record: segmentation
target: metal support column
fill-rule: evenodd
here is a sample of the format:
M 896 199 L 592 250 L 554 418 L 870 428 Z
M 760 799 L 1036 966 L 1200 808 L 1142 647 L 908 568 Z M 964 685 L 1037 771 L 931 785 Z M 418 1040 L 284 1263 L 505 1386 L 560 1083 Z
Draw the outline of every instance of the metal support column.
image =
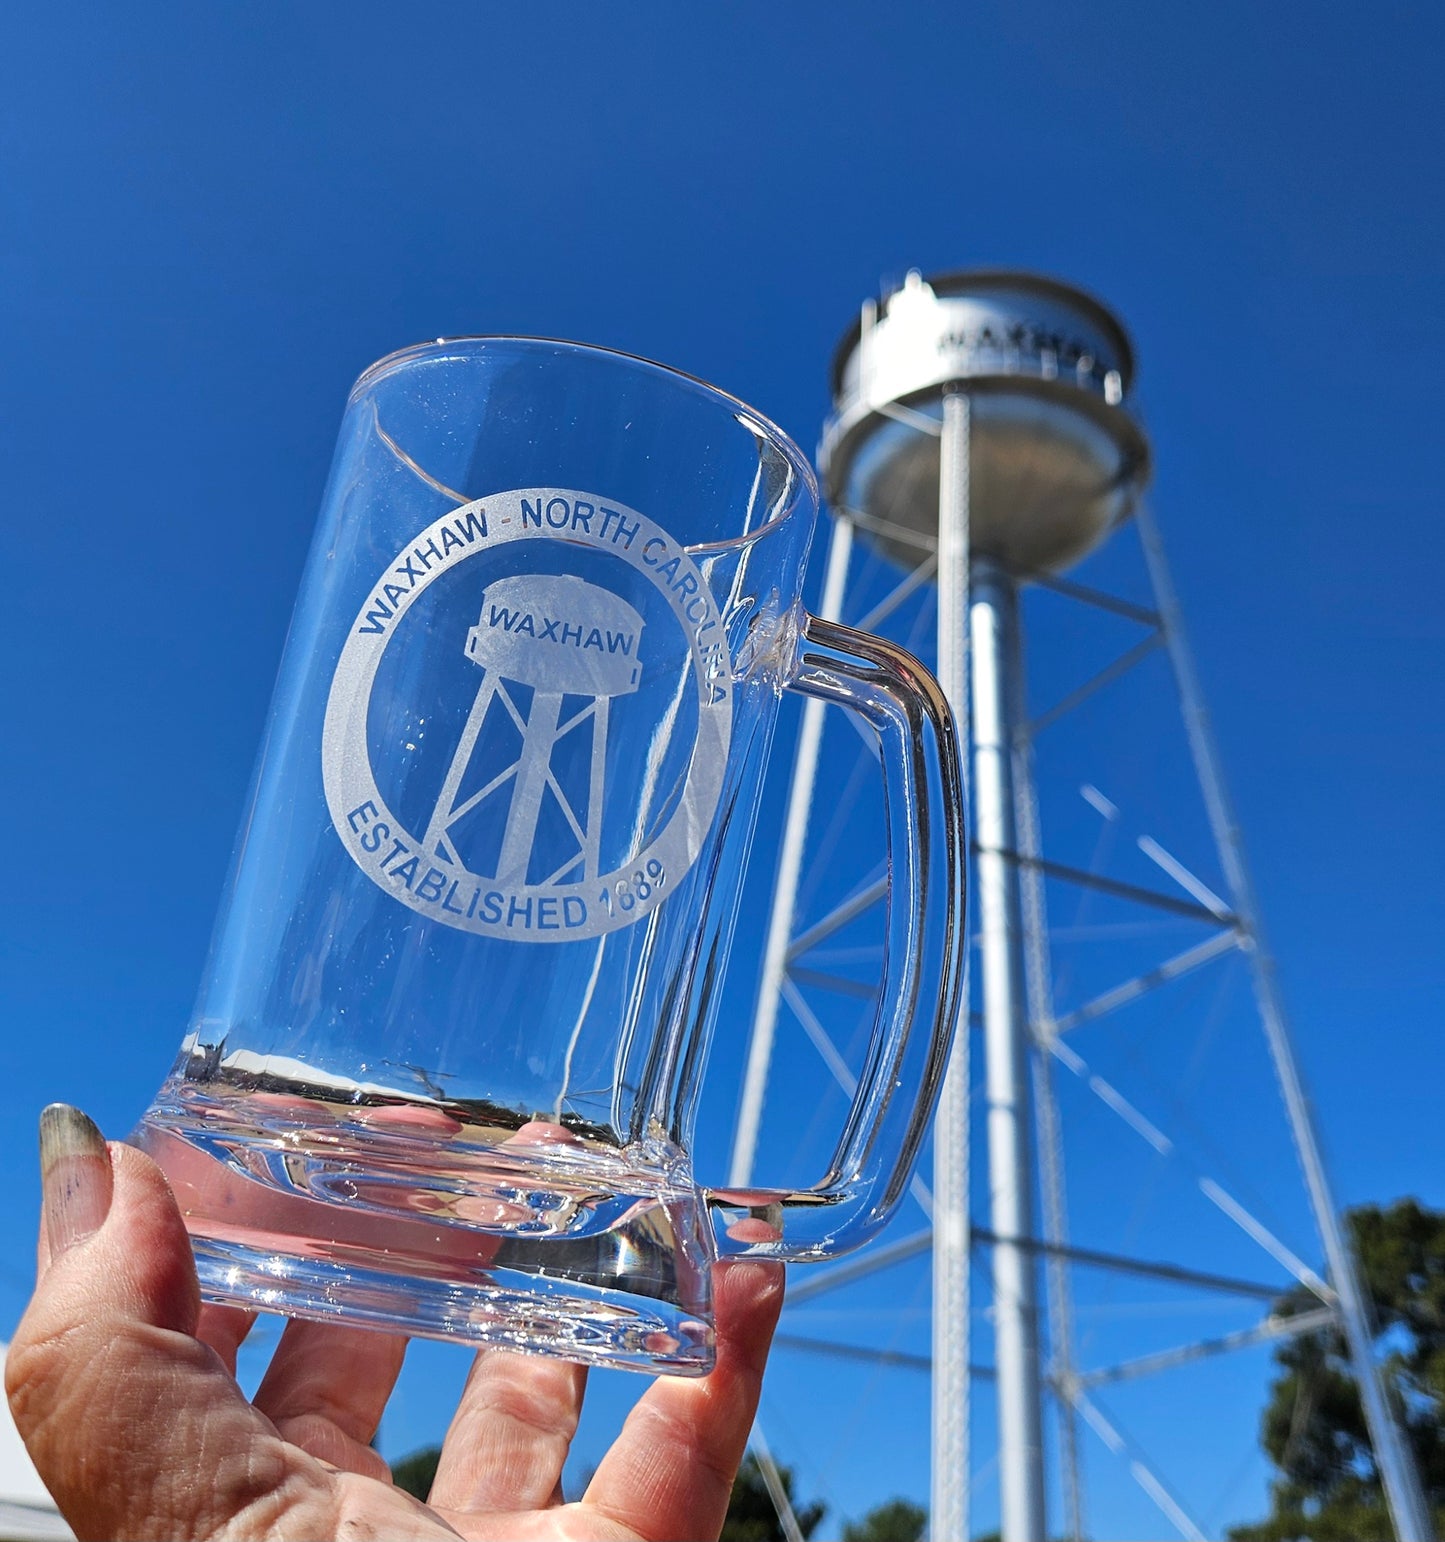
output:
M 936 1542 L 969 1537 L 970 1245 L 969 1147 L 971 1099 L 968 965 L 959 1022 L 934 1124 L 932 1448 L 931 1459 L 930 1536 Z M 937 675 L 965 740 L 961 762 L 968 768 L 969 685 L 968 681 L 969 487 L 970 402 L 965 392 L 954 391 L 944 395 L 940 461 L 937 640 Z
M 1009 575 L 990 560 L 975 558 L 970 611 L 976 865 L 986 1063 L 987 1123 L 992 1230 L 1002 1239 L 1033 1239 L 1033 1220 L 1028 1028 L 1025 1000 L 1022 915 L 1017 871 L 1011 706 L 1016 696 L 1008 665 L 1019 656 L 1016 585 Z M 1046 1542 L 1040 1370 L 1034 1250 L 1006 1241 L 994 1247 L 993 1262 L 1002 1542 Z
M 1082 1477 L 1079 1447 L 1079 1412 L 1073 1396 L 1077 1382 L 1070 1270 L 1062 1129 L 1053 1088 L 1053 1045 L 1056 1029 L 1039 809 L 1033 767 L 1033 748 L 1030 733 L 1017 727 L 1027 722 L 1024 663 L 1019 630 L 1014 632 L 1018 649 L 1008 662 L 1013 691 L 1011 711 L 1016 729 L 1013 764 L 1022 913 L 1028 1012 L 1035 1042 L 1033 1090 L 1037 1128 L 1044 1241 L 1053 1250 L 1044 1256 L 1049 1332 L 1048 1382 L 1055 1391 L 1059 1420 L 1059 1459 L 1060 1485 L 1068 1542 L 1084 1542 Z
M 762 974 L 731 1157 L 728 1183 L 731 1188 L 745 1188 L 752 1180 L 755 1154 L 787 961 L 823 729 L 824 702 L 811 698 L 804 706 L 787 809 Z M 819 615 L 826 620 L 840 620 L 853 540 L 853 523 L 841 515 L 834 519 Z
M 1391 1410 L 1375 1358 L 1368 1304 L 1332 1198 L 1307 1096 L 1295 1056 L 1272 958 L 1263 936 L 1252 881 L 1182 622 L 1182 617 L 1158 531 L 1147 505 L 1140 505 L 1136 518 L 1183 710 L 1188 738 L 1234 909 L 1247 942 L 1257 1002 L 1325 1254 L 1330 1282 L 1337 1294 L 1352 1365 L 1392 1521 L 1399 1542 L 1432 1542 L 1435 1534 L 1413 1457 Z

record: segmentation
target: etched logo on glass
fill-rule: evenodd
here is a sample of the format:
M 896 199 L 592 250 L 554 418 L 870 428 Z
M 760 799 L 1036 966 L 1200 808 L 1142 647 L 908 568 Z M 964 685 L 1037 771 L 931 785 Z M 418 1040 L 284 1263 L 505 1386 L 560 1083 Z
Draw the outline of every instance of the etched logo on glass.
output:
M 643 514 L 583 493 L 545 489 L 504 493 L 469 504 L 433 524 L 389 565 L 358 614 L 333 676 L 323 736 L 323 777 L 335 830 L 363 873 L 405 905 L 450 927 L 520 941 L 553 942 L 595 936 L 642 919 L 667 897 L 696 859 L 716 810 L 731 730 L 732 670 L 716 602 L 689 554 Z
M 473 807 L 509 780 L 512 791 L 495 879 L 510 886 L 526 883 L 545 793 L 553 794 L 575 836 L 587 879 L 599 877 L 598 850 L 605 797 L 606 741 L 610 699 L 636 690 L 639 678 L 638 646 L 644 622 L 636 610 L 615 594 L 574 576 L 523 576 L 496 581 L 484 594 L 481 619 L 467 634 L 466 653 L 485 672 L 423 842 L 454 865 L 464 865 L 447 831 Z M 464 800 L 461 789 L 488 714 L 498 696 L 522 736 L 517 758 Z M 553 750 L 559 741 L 591 720 L 590 768 L 583 810 L 576 810 L 552 771 Z M 531 709 L 525 720 L 509 691 L 509 683 L 532 687 Z M 585 702 L 564 718 L 564 697 L 583 696 Z M 566 855 L 552 882 L 576 865 L 576 856 Z

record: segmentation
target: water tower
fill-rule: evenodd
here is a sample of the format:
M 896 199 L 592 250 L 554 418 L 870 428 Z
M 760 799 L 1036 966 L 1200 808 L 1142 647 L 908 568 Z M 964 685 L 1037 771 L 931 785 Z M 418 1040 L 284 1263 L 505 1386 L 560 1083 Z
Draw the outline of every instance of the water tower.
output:
M 584 881 L 598 876 L 610 701 L 636 691 L 641 668 L 636 644 L 644 628 L 641 615 L 621 597 L 573 575 L 523 575 L 497 580 L 484 591 L 480 620 L 467 634 L 464 653 L 484 672 L 424 837 L 424 850 L 452 864 L 464 867 L 451 832 L 472 811 L 499 791 L 508 799 L 508 811 L 494 877 L 501 884 L 527 885 L 543 802 L 549 784 L 577 837 L 577 846 L 564 845 L 562 865 L 544 881 L 550 884 L 582 867 Z M 489 712 L 499 702 L 520 731 L 517 758 L 463 799 L 461 792 Z M 589 768 L 585 807 L 576 811 L 553 776 L 553 756 L 559 742 L 590 722 Z M 524 718 L 508 691 L 508 682 L 521 683 L 533 693 L 530 710 Z M 600 639 L 607 634 L 629 640 L 624 652 L 603 652 Z M 533 614 L 550 614 L 558 623 L 538 637 Z M 563 703 L 567 696 L 580 697 L 585 704 L 563 719 Z M 596 637 L 595 649 L 583 644 Z
M 869 301 L 834 356 L 833 407 L 819 459 L 833 521 L 821 613 L 872 628 L 925 585 L 936 584 L 937 673 L 970 740 L 977 936 L 989 1213 L 969 1217 L 970 1036 L 961 1024 L 935 1127 L 933 1187 L 914 1185 L 930 1213 L 933 1280 L 932 1538 L 968 1537 L 969 1249 L 989 1247 L 1003 1542 L 1045 1542 L 1044 1390 L 1061 1407 L 1060 1486 L 1067 1514 L 1053 1532 L 1082 1536 L 1077 1477 L 1077 1419 L 1123 1447 L 1073 1364 L 1069 1269 L 1074 1261 L 1207 1283 L 1209 1274 L 1072 1247 L 1063 1206 L 1062 1145 L 1051 1068 L 1085 1066 L 1066 1035 L 1229 952 L 1243 954 L 1330 1278 L 1321 1280 L 1224 1186 L 1202 1176 L 1199 1192 L 1318 1297 L 1318 1311 L 1233 1337 L 1242 1344 L 1337 1322 L 1347 1338 L 1397 1535 L 1422 1542 L 1432 1535 L 1417 1474 L 1380 1387 L 1360 1285 L 1337 1219 L 1158 536 L 1141 497 L 1149 472 L 1149 445 L 1130 406 L 1133 352 L 1120 322 L 1091 296 L 1051 279 L 1005 270 L 910 276 L 880 304 Z M 1034 723 L 1026 716 L 1019 597 L 1024 586 L 1043 586 L 1142 625 L 1147 635 L 1047 714 L 1051 721 L 1111 684 L 1157 647 L 1167 649 L 1193 763 L 1228 893 L 1220 896 L 1156 843 L 1139 845 L 1175 886 L 1161 893 L 1051 861 L 1043 849 L 1034 774 Z M 788 1004 L 838 1076 L 848 1072 L 797 988 L 810 949 L 887 892 L 885 877 L 798 932 L 797 911 L 823 728 L 822 710 L 809 703 L 801 725 L 729 1181 L 739 1188 L 751 1181 L 781 1005 Z M 1081 884 L 1192 916 L 1209 930 L 1204 940 L 1062 1016 L 1055 1009 L 1044 880 Z M 1144 608 L 1062 576 L 1130 520 L 1138 530 L 1155 602 Z M 890 594 L 861 615 L 848 603 L 855 542 L 887 557 L 899 576 Z M 1105 1102 L 1159 1151 L 1169 1138 L 1095 1076 Z M 1184 1535 L 1203 1535 L 1162 1482 L 1143 1470 L 1141 1481 Z M 793 1289 L 790 1301 L 829 1287 L 826 1273 Z M 1040 1333 L 1040 1266 L 1047 1274 L 1048 1332 Z M 832 1271 L 852 1280 L 867 1257 Z

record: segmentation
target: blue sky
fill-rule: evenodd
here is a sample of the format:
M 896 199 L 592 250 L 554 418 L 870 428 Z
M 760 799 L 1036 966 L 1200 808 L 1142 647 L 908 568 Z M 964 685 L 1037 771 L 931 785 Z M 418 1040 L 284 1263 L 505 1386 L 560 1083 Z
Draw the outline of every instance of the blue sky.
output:
M 0 51 L 0 550 L 6 569 L 5 885 L 0 893 L 0 1150 L 12 1182 L 0 1208 L 0 1335 L 22 1310 L 35 1217 L 34 1117 L 45 1100 L 68 1098 L 120 1135 L 142 1110 L 183 1034 L 346 387 L 373 357 L 442 332 L 511 331 L 578 337 L 654 356 L 719 382 L 812 445 L 827 407 L 826 361 L 861 299 L 911 266 L 1022 265 L 1085 284 L 1121 311 L 1141 355 L 1139 397 L 1158 462 L 1153 500 L 1170 547 L 1342 1200 L 1445 1197 L 1441 1075 L 1441 459 L 1435 422 L 1442 335 L 1441 21 L 1422 6 L 1276 8 L 1096 3 L 680 6 L 277 4 L 197 8 L 140 1 L 123 8 L 63 3 L 10 10 Z M 920 1376 L 780 1355 L 766 1405 L 773 1446 L 838 1518 L 899 1492 L 926 1493 L 926 1386 Z M 1258 1510 L 1264 1473 L 1251 1454 L 1264 1357 L 1138 1405 L 1161 1461 L 1219 1525 Z M 1193 1074 L 1189 1096 L 1222 1124 L 1236 1171 L 1293 1194 L 1266 1070 L 1242 1047 Z M 1172 1179 L 1136 1204 L 1137 1167 L 1100 1137 L 1070 1169 L 1080 1235 L 1128 1198 L 1141 1252 L 1167 1252 Z M 1188 824 L 1179 754 L 1114 759 L 1136 823 L 1208 867 L 1201 826 Z M 812 1320 L 808 1332 L 926 1347 L 926 1280 L 916 1272 Z M 462 1357 L 430 1348 L 417 1356 L 383 1436 L 392 1454 L 432 1437 Z M 1099 1536 L 1151 1535 L 1159 1523 L 1097 1443 L 1088 1449 L 1092 1525 Z M 1166 1040 L 1128 1037 L 1086 1050 L 1164 1096 L 1183 1086 Z M 1056 783 L 1061 837 L 1092 841 L 1076 782 L 1111 768 L 1084 732 Z M 1065 678 L 1068 651 L 1040 608 L 1030 643 L 1038 679 Z M 738 1057 L 736 1025 L 719 1039 L 716 1145 Z M 735 1010 L 746 1017 L 756 933 L 743 926 L 735 964 Z M 1114 1324 L 1166 1317 L 1157 1294 L 1113 1297 Z M 632 1389 L 605 1384 L 578 1462 Z M 1122 540 L 1100 577 L 1139 584 Z M 981 1394 L 978 1461 L 992 1448 Z M 1280 1223 L 1309 1244 L 1284 1196 Z M 1244 1015 L 1238 980 L 1220 1013 Z

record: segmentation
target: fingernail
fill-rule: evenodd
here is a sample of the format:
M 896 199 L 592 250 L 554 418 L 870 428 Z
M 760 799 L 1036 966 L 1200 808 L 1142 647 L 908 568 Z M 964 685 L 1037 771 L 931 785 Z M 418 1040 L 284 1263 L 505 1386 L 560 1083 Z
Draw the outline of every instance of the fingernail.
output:
M 54 1258 L 97 1231 L 104 1222 L 112 1203 L 113 1181 L 109 1152 L 101 1132 L 88 1116 L 67 1104 L 55 1103 L 45 1108 L 40 1116 L 39 1139 L 43 1198 L 49 1247 Z

